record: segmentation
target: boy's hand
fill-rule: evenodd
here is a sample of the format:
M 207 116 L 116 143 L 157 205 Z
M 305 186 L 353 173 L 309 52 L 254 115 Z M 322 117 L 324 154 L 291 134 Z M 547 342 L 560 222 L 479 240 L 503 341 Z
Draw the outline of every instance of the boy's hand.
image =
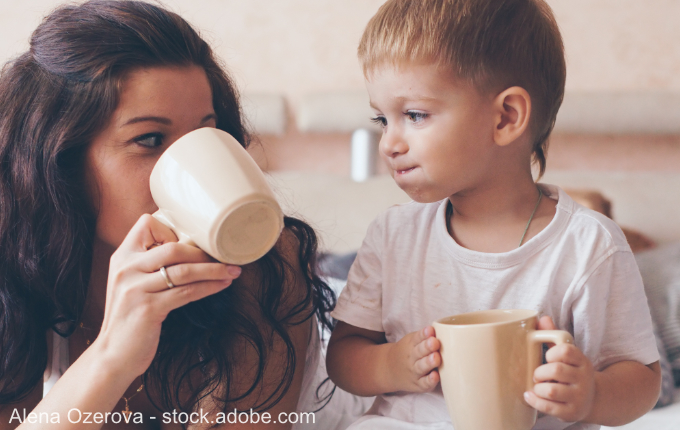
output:
M 589 359 L 574 344 L 562 344 L 554 346 L 547 351 L 546 359 L 548 363 L 538 367 L 534 373 L 534 379 L 535 385 L 533 391 L 528 391 L 523 395 L 528 404 L 539 411 L 556 417 L 567 422 L 581 421 L 590 414 L 595 396 L 595 371 Z M 550 317 L 545 316 L 540 319 L 538 326 L 538 330 L 556 330 L 555 325 Z
M 390 360 L 387 364 L 396 384 L 400 391 L 417 392 L 424 392 L 431 391 L 440 381 L 439 374 L 436 368 L 441 364 L 440 347 L 440 342 L 434 337 L 435 333 L 433 326 L 428 326 L 420 331 L 409 333 L 393 345 L 394 360 Z

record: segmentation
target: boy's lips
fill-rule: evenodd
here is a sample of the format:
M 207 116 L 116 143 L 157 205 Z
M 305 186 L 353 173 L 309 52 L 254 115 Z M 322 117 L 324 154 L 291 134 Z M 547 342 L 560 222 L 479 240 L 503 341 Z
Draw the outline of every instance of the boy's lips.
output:
M 412 166 L 414 167 L 402 168 L 394 169 L 395 173 L 398 175 L 402 175 L 410 172 L 416 168 L 418 166 Z

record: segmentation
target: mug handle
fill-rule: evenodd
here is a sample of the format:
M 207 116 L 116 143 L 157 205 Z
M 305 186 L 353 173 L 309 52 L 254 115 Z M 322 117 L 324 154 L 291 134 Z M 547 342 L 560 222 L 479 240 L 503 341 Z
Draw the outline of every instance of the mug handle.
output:
M 151 215 L 172 230 L 178 238 L 180 243 L 187 244 L 195 247 L 199 246 L 187 235 L 178 230 L 172 222 L 162 213 L 160 209 Z
M 541 364 L 542 354 L 534 354 L 536 344 L 550 343 L 559 344 L 567 343 L 571 344 L 575 343 L 573 337 L 569 332 L 561 330 L 535 330 L 528 333 L 529 353 L 527 390 L 529 391 L 533 390 L 534 385 L 533 378 L 533 374 L 536 368 Z

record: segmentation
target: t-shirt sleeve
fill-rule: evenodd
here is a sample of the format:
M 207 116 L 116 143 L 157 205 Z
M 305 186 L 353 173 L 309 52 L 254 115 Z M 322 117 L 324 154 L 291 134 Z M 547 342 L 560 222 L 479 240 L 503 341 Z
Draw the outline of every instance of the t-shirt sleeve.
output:
M 367 234 L 358 252 L 355 260 L 349 272 L 347 282 L 339 297 L 335 309 L 330 315 L 334 318 L 356 327 L 379 332 L 384 332 L 382 320 L 382 266 L 381 255 L 383 239 L 381 216 L 370 224 Z
M 632 253 L 627 249 L 614 251 L 595 266 L 590 274 L 586 274 L 572 306 L 573 327 L 576 344 L 593 363 L 596 370 L 601 370 L 614 363 L 625 360 L 637 361 L 646 365 L 660 360 L 654 336 L 651 317 L 640 273 Z

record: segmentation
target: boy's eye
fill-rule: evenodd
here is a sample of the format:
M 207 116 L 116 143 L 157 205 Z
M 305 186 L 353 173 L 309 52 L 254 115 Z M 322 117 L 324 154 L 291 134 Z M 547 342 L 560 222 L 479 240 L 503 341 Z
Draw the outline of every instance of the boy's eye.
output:
M 371 118 L 371 122 L 378 124 L 383 128 L 387 126 L 387 121 L 385 117 L 381 116 L 377 116 L 373 118 Z
M 134 139 L 135 143 L 141 146 L 149 148 L 155 148 L 161 146 L 163 143 L 163 135 L 159 133 L 150 133 L 138 137 Z
M 404 113 L 409 119 L 412 123 L 419 123 L 426 119 L 428 116 L 428 114 L 422 112 L 412 111 L 408 111 Z

